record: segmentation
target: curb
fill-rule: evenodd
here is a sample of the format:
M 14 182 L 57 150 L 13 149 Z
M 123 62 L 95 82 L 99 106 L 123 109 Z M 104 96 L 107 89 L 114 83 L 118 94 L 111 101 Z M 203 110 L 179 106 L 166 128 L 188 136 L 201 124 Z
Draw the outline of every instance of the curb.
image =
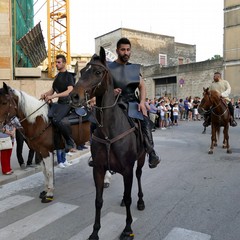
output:
M 0 186 L 26 177 L 42 171 L 42 169 L 40 165 L 35 166 L 37 167 L 30 167 L 23 170 L 19 168 L 20 169 L 14 169 L 14 173 L 11 175 L 0 175 Z M 89 148 L 85 150 L 78 151 L 71 156 L 67 155 L 67 160 L 73 164 L 75 164 L 79 163 L 80 158 L 85 155 L 88 154 L 90 154 L 90 148 Z M 56 155 L 54 155 L 54 164 L 55 168 L 57 168 L 57 164 Z

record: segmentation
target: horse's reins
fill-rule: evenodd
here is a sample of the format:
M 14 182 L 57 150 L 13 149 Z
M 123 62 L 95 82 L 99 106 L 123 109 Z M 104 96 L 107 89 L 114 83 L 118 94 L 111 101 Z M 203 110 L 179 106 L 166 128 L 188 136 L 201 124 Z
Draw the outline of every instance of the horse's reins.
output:
M 201 108 L 205 114 L 212 113 L 216 116 L 219 117 L 223 116 L 226 112 L 228 109 L 228 108 L 221 98 L 220 97 L 220 101 L 215 107 L 211 106 L 209 110 L 205 110 L 202 106 Z M 221 105 L 221 101 L 225 106 L 226 108 L 224 112 L 221 114 L 220 115 L 215 113 L 214 110 L 215 109 Z M 207 95 L 209 99 L 209 103 L 210 101 L 213 105 L 213 103 L 210 97 L 210 94 L 207 94 Z
M 42 135 L 51 124 L 51 122 L 49 122 L 49 123 L 39 134 L 34 136 L 30 138 L 27 138 L 23 132 L 21 131 L 19 131 L 24 138 L 27 139 L 32 140 Z M 43 104 L 34 111 L 27 116 L 21 120 L 19 120 L 19 123 L 21 123 L 27 119 L 35 113 L 40 109 L 46 104 L 48 103 L 46 102 Z M 10 101 L 9 108 L 11 108 L 11 102 L 15 103 L 14 104 L 14 108 L 17 109 L 17 105 L 12 96 L 10 95 L 12 94 L 9 94 L 10 98 Z M 9 111 L 7 117 L 9 117 L 10 112 Z M 9 120 L 11 125 L 11 119 L 9 119 Z M 13 92 L 13 89 L 10 90 Z M 20 91 L 21 95 L 23 94 Z M 8 124 L 10 123 L 6 123 L 6 124 L 4 125 Z M 6 120 L 4 121 L 6 122 Z M 3 127 L 4 129 L 4 126 Z
M 218 104 L 214 107 L 213 106 L 210 110 L 210 112 L 214 114 L 215 116 L 220 117 L 224 115 L 228 109 L 228 108 L 221 98 L 220 99 L 220 100 Z M 224 104 L 226 108 L 224 112 L 221 114 L 220 115 L 215 113 L 214 110 L 215 109 L 221 105 L 222 102 Z M 209 100 L 212 102 L 209 95 L 207 96 L 209 96 Z

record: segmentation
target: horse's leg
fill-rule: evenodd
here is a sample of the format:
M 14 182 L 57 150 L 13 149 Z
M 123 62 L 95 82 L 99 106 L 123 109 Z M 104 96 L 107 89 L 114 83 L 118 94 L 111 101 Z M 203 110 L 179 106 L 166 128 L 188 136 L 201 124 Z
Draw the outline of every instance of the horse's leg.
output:
M 52 159 L 50 156 L 46 158 L 43 158 L 44 166 L 45 169 L 44 170 L 46 174 L 46 191 L 46 195 L 43 197 L 41 202 L 44 203 L 48 203 L 53 201 L 54 184 L 54 180 L 53 171 L 54 173 L 53 166 L 53 161 L 50 159 Z
M 143 199 L 143 194 L 141 182 L 142 170 L 142 168 L 144 164 L 145 158 L 145 154 L 139 158 L 137 163 L 136 174 L 138 186 L 138 196 L 139 200 L 138 198 L 137 206 L 138 210 L 143 210 L 145 209 L 145 205 Z
M 230 153 L 231 155 L 232 151 L 230 148 L 229 141 L 229 125 L 227 124 L 224 128 L 223 132 L 224 130 L 224 138 L 226 143 L 227 153 Z
M 123 176 L 124 180 L 124 201 L 126 208 L 126 225 L 123 231 L 120 236 L 120 240 L 129 240 L 134 239 L 134 235 L 131 227 L 132 221 L 132 217 L 130 208 L 132 201 L 131 194 L 133 178 L 133 168 L 126 170 Z
M 216 140 L 216 129 L 213 125 L 212 123 L 211 131 L 212 129 L 211 134 L 211 143 L 210 148 L 208 152 L 208 154 L 213 154 L 214 144 L 215 146 Z
M 223 143 L 222 148 L 225 149 L 227 148 L 227 141 L 226 137 L 227 131 L 226 133 L 226 128 L 224 125 L 223 132 Z
M 202 133 L 202 134 L 206 134 L 206 127 L 204 125 L 204 129 Z
M 40 193 L 39 198 L 41 198 L 41 199 L 45 197 L 47 193 L 48 187 L 48 179 L 46 170 L 44 161 L 42 160 L 40 163 L 44 177 L 44 190 Z
M 100 219 L 101 217 L 101 210 L 103 203 L 103 190 L 104 182 L 105 170 L 103 169 L 96 169 L 95 165 L 93 168 L 93 174 L 95 185 L 96 190 L 95 207 L 95 220 L 92 233 L 89 237 L 88 240 L 99 240 L 98 233 L 101 227 Z

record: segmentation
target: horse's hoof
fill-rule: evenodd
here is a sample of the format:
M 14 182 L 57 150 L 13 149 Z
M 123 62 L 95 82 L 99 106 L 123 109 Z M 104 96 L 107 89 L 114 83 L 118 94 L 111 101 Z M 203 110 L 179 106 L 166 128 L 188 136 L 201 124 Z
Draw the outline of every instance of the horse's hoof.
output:
M 46 196 L 42 198 L 41 202 L 44 203 L 49 203 L 53 201 L 53 196 Z
M 46 191 L 42 191 L 39 196 L 40 199 L 42 199 L 46 196 L 47 192 Z
M 90 235 L 88 239 L 86 240 L 99 240 L 99 237 L 97 236 Z
M 213 152 L 214 151 L 210 150 L 209 149 L 208 154 L 213 154 Z
M 230 150 L 229 148 L 227 151 L 228 154 L 231 154 L 232 152 L 231 148 Z
M 121 207 L 125 207 L 125 204 L 123 198 L 120 205 Z
M 110 185 L 110 183 L 104 183 L 104 188 L 108 188 Z
M 137 204 L 137 208 L 140 212 L 141 211 L 145 209 L 145 205 L 143 201 L 140 203 L 139 201 Z
M 130 240 L 134 239 L 134 235 L 133 232 L 122 232 L 122 233 L 119 238 L 121 240 Z

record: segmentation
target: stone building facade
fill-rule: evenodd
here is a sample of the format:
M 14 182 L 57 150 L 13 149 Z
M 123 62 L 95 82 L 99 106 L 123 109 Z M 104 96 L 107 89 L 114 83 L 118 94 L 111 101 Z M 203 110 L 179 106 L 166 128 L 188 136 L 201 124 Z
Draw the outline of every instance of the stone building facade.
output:
M 147 97 L 151 98 L 163 96 L 182 98 L 189 96 L 202 96 L 203 87 L 208 87 L 213 78 L 213 73 L 217 71 L 223 72 L 223 60 L 210 60 L 196 63 L 196 46 L 182 43 L 177 43 L 174 41 L 174 37 L 138 31 L 124 28 L 121 28 L 116 30 L 95 38 L 95 48 L 98 53 L 100 46 L 103 46 L 107 52 L 109 60 L 113 60 L 116 58 L 115 53 L 117 41 L 122 37 L 127 37 L 131 41 L 132 47 L 131 63 L 141 63 L 143 76 L 147 89 Z M 166 56 L 166 64 L 161 64 L 160 56 Z
M 232 93 L 236 96 L 240 96 L 240 39 L 240 0 L 224 0 L 224 51 L 223 55 L 224 59 L 224 78 L 228 80 L 232 88 Z
M 131 42 L 132 48 L 131 63 L 139 63 L 145 66 L 151 66 L 149 65 L 159 64 L 162 66 L 173 66 L 186 63 L 196 62 L 196 46 L 182 43 L 176 43 L 174 37 L 146 32 L 124 28 L 120 28 L 113 31 L 100 36 L 95 39 L 95 52 L 98 53 L 101 45 L 106 49 L 109 60 L 114 60 L 116 57 L 116 44 L 119 39 L 123 37 L 127 37 Z
M 177 97 L 178 99 L 182 98 L 184 99 L 188 96 L 196 97 L 195 96 L 201 97 L 203 92 L 203 87 L 208 87 L 213 80 L 213 75 L 215 71 L 223 72 L 223 60 L 209 60 L 207 61 L 199 62 L 169 67 L 160 67 L 158 64 L 150 66 L 146 66 L 142 68 L 143 76 L 146 84 L 147 90 L 147 96 L 150 98 L 158 97 L 162 96 Z

